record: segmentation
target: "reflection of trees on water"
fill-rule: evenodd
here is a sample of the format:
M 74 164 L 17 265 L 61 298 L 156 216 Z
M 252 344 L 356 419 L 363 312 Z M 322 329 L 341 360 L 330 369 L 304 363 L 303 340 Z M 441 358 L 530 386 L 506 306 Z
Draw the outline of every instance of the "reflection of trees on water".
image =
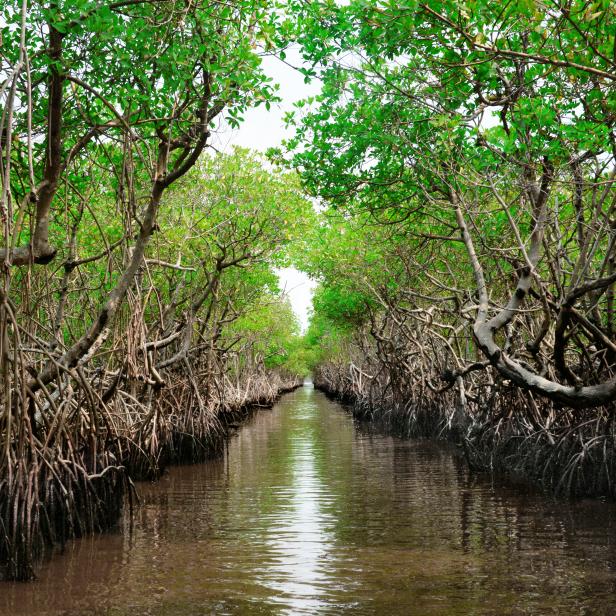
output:
M 125 516 L 120 533 L 73 542 L 66 553 L 50 562 L 40 583 L 0 593 L 0 614 L 37 614 L 37 609 L 73 606 L 99 610 L 115 608 L 118 614 L 164 613 L 190 614 L 194 607 L 216 605 L 233 613 L 249 613 L 258 606 L 272 610 L 314 605 L 314 613 L 340 606 L 363 606 L 370 613 L 504 613 L 515 608 L 521 613 L 539 613 L 550 608 L 566 613 L 571 606 L 614 606 L 616 556 L 614 507 L 596 502 L 568 503 L 550 500 L 522 485 L 492 482 L 489 476 L 471 473 L 454 448 L 432 442 L 403 440 L 354 425 L 352 418 L 318 392 L 300 391 L 284 399 L 275 409 L 259 412 L 230 440 L 225 457 L 204 464 L 174 468 L 157 484 L 139 484 L 142 502 L 132 521 Z

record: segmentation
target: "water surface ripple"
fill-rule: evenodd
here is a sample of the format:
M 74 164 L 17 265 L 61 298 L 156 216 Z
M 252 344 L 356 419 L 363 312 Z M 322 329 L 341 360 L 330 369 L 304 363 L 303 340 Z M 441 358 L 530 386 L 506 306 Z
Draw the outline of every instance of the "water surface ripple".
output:
M 158 484 L 140 485 L 142 504 L 131 523 L 124 519 L 121 532 L 74 541 L 44 566 L 39 580 L 31 584 L 0 584 L 0 614 L 15 616 L 98 614 L 110 616 L 228 614 L 415 614 L 419 615 L 542 614 L 616 614 L 616 510 L 614 505 L 589 501 L 566 503 L 555 501 L 518 486 L 492 484 L 488 478 L 471 475 L 453 450 L 430 442 L 402 440 L 369 432 L 354 425 L 349 415 L 309 385 L 283 398 L 273 409 L 259 412 L 231 440 L 223 460 L 172 469 Z

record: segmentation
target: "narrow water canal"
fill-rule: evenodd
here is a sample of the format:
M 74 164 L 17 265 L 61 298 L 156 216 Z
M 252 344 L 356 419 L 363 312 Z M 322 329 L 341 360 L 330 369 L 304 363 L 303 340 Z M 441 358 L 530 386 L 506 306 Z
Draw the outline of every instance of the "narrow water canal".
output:
M 117 615 L 280 614 L 415 614 L 419 615 L 530 614 L 616 614 L 616 509 L 611 505 L 588 501 L 568 504 L 551 500 L 518 487 L 494 484 L 469 474 L 453 450 L 432 443 L 404 440 L 363 432 L 339 406 L 308 386 L 284 397 L 273 409 L 260 412 L 231 439 L 225 459 L 200 465 L 174 468 L 157 484 L 140 486 L 143 503 L 130 526 L 127 520 L 121 533 L 77 540 L 45 566 L 39 580 L 31 584 L 0 584 L 0 614 L 18 616 L 93 614 Z

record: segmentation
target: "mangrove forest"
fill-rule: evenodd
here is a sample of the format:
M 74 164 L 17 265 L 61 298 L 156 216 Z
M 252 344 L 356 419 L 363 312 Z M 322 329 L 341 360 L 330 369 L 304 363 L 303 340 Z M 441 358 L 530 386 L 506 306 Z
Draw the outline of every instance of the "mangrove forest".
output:
M 89 540 L 102 547 L 96 569 L 127 598 L 150 574 L 150 564 L 168 556 L 175 572 L 194 559 L 198 571 L 244 571 L 243 591 L 208 576 L 189 602 L 180 592 L 169 605 L 152 599 L 163 580 L 129 604 L 97 604 L 101 614 L 285 613 L 458 614 L 613 613 L 616 584 L 616 228 L 616 5 L 610 0 L 0 0 L 0 581 L 0 613 L 39 614 L 42 598 L 28 602 L 44 584 L 47 566 L 70 572 L 65 555 Z M 58 594 L 58 614 L 99 614 L 71 593 Z M 313 307 L 302 316 L 284 278 L 293 271 Z M 568 563 L 565 587 L 550 588 L 549 561 Z M 572 544 L 594 554 L 585 569 L 566 549 Z M 509 582 L 531 569 L 538 577 L 521 591 Z M 250 549 L 278 548 L 253 569 Z M 509 566 L 501 586 L 477 581 Z M 475 586 L 455 586 L 481 570 Z M 128 542 L 114 557 L 112 537 Z M 151 551 L 158 540 L 171 541 L 161 553 Z M 186 540 L 195 544 L 189 553 L 175 551 Z M 403 553 L 414 549 L 424 568 Z M 443 511 L 441 527 L 427 520 Z M 547 592 L 561 596 L 550 608 Z M 350 545 L 362 553 L 348 561 Z

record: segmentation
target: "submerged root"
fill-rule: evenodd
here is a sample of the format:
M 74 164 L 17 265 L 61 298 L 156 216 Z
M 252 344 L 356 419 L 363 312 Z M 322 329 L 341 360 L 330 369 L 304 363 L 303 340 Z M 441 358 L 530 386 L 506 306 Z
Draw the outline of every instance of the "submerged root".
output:
M 519 390 L 485 372 L 474 376 L 473 389 L 479 394 L 461 400 L 454 387 L 443 391 L 428 387 L 416 378 L 393 373 L 375 361 L 362 366 L 361 373 L 371 378 L 358 378 L 358 369 L 351 365 L 329 363 L 320 367 L 315 376 L 315 386 L 331 396 L 350 405 L 354 415 L 361 419 L 375 422 L 403 436 L 440 438 L 455 442 L 461 447 L 471 468 L 475 470 L 511 474 L 527 479 L 552 493 L 564 496 L 601 496 L 616 500 L 616 434 L 613 409 L 605 408 L 577 411 L 555 407 L 553 403 L 536 399 L 530 393 Z
M 56 546 L 62 547 L 69 539 L 108 529 L 116 524 L 121 510 L 127 485 L 127 478 L 122 467 L 115 466 L 110 459 L 99 459 L 101 472 L 93 473 L 88 470 L 83 459 L 76 456 L 63 457 L 60 453 L 34 448 L 22 457 L 11 461 L 9 466 L 4 466 L 0 486 L 0 578 L 11 580 L 28 580 L 34 578 L 36 562 L 50 549 Z
M 95 390 L 86 390 L 84 395 L 74 395 L 61 405 L 37 403 L 47 414 L 27 414 L 14 412 L 7 432 L 13 436 L 7 440 L 5 435 L 3 458 L 0 464 L 0 579 L 27 580 L 35 578 L 35 568 L 43 556 L 70 539 L 106 530 L 117 524 L 127 495 L 132 499 L 132 479 L 157 479 L 168 464 L 192 463 L 220 454 L 223 450 L 229 425 L 238 422 L 253 406 L 269 406 L 285 391 L 301 385 L 297 378 L 264 372 L 255 374 L 240 374 L 232 381 L 228 378 L 216 382 L 206 373 L 195 374 L 177 372 L 165 390 L 138 392 L 129 384 L 105 404 Z M 53 393 L 46 392 L 46 398 L 54 402 Z

